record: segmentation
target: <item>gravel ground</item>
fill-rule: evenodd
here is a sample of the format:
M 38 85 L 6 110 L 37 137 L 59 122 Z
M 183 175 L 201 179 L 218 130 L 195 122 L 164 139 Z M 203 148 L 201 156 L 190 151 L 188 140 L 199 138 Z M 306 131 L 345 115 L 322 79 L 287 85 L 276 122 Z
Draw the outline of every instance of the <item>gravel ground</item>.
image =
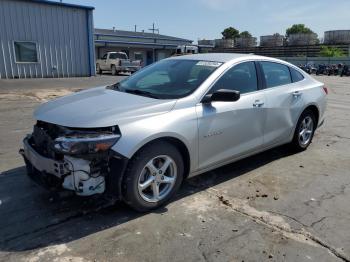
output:
M 297 154 L 290 154 L 283 146 L 204 174 L 186 181 L 176 199 L 164 208 L 148 214 L 135 213 L 122 204 L 107 206 L 98 199 L 88 199 L 69 196 L 56 200 L 47 192 L 34 184 L 26 177 L 23 162 L 18 153 L 22 138 L 31 131 L 33 110 L 37 105 L 54 97 L 94 86 L 109 84 L 118 81 L 123 77 L 104 76 L 91 78 L 0 81 L 0 251 L 0 261 L 186 261 L 350 261 L 350 206 L 350 78 L 330 77 L 318 77 L 330 90 L 326 124 L 317 131 L 314 141 L 307 151 Z

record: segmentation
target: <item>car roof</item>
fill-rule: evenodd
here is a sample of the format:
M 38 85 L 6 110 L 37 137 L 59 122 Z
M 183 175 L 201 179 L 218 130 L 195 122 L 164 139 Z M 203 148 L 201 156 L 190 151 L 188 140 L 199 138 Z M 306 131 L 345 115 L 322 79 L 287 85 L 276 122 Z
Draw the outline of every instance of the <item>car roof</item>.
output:
M 255 58 L 259 57 L 251 54 L 227 53 L 204 53 L 202 54 L 195 54 L 172 57 L 169 59 L 183 60 L 181 59 L 188 60 L 192 60 L 211 61 L 226 63 L 234 59 L 245 58 L 250 57 Z

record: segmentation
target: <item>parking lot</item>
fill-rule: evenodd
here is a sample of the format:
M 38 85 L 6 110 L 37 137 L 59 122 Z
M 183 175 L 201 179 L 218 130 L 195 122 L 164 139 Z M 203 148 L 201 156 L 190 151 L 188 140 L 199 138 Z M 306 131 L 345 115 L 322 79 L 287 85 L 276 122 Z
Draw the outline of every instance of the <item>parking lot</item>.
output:
M 22 138 L 31 131 L 33 123 L 32 114 L 35 107 L 50 99 L 86 88 L 112 83 L 120 80 L 123 76 L 116 77 L 106 75 L 90 78 L 30 80 L 0 80 L 0 255 L 0 261 L 195 261 L 350 261 L 350 232 L 349 228 L 350 214 L 350 78 L 331 77 L 323 76 L 316 78 L 326 83 L 329 90 L 328 105 L 325 124 L 317 132 L 313 142 L 307 151 L 293 155 L 283 146 L 187 180 L 174 201 L 162 209 L 146 214 L 136 213 L 122 204 L 111 205 L 98 199 L 87 199 L 67 195 L 58 199 L 26 178 L 23 162 L 18 153 Z

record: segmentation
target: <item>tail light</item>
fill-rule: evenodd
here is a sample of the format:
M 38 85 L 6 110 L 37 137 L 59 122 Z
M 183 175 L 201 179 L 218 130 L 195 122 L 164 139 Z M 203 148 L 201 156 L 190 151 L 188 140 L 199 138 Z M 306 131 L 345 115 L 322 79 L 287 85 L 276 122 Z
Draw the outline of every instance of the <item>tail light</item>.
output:
M 328 91 L 327 87 L 324 86 L 323 89 L 326 94 L 327 95 L 328 95 Z

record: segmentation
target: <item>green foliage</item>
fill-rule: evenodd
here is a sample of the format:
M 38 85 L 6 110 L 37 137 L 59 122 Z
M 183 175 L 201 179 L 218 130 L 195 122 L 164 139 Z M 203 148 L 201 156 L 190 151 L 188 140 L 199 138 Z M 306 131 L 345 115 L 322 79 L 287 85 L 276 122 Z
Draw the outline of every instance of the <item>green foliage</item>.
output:
M 239 30 L 236 29 L 232 27 L 227 27 L 229 28 L 224 29 L 223 33 L 222 31 L 223 39 L 234 39 L 238 37 L 239 37 Z
M 239 36 L 245 38 L 249 38 L 253 36 L 247 31 L 244 31 L 240 33 Z
M 311 29 L 307 27 L 303 24 L 294 24 L 294 25 L 286 30 L 286 37 L 288 37 L 292 34 L 304 33 L 308 33 L 309 34 L 314 33 Z
M 229 28 L 224 29 L 223 33 L 222 31 L 223 39 L 234 39 L 239 37 L 246 38 L 252 37 L 252 36 L 249 31 L 244 31 L 240 33 L 239 30 L 236 29 L 232 27 L 227 27 Z
M 320 56 L 325 57 L 341 57 L 345 56 L 344 52 L 340 49 L 335 47 L 323 46 L 322 45 L 320 52 Z

